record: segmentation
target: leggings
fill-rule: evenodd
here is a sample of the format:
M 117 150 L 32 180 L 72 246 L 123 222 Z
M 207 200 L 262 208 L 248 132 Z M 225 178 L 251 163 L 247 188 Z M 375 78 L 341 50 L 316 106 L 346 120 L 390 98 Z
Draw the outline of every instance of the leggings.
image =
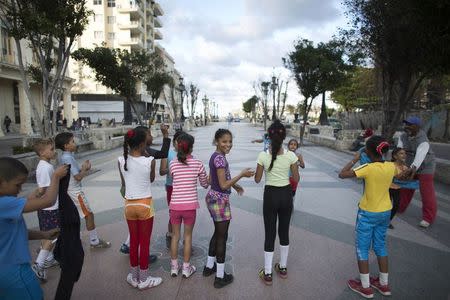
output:
M 217 263 L 225 263 L 226 248 L 226 244 L 228 236 L 228 231 L 230 220 L 226 220 L 228 221 L 214 222 L 215 229 L 214 233 L 210 241 L 208 253 L 208 256 L 216 257 Z
M 135 267 L 139 265 L 140 269 L 144 270 L 148 269 L 149 261 L 149 257 L 150 239 L 152 231 L 154 218 L 143 220 L 127 220 L 130 236 L 130 263 L 131 267 Z
M 280 245 L 285 246 L 289 245 L 289 228 L 291 216 L 293 208 L 293 204 L 292 189 L 290 185 L 282 187 L 278 187 L 266 185 L 264 190 L 263 205 L 263 212 L 265 232 L 265 238 L 264 251 L 269 252 L 273 252 L 276 235 L 277 217 L 279 221 L 278 232 L 280 243 Z
M 391 199 L 393 207 L 391 211 L 390 221 L 391 220 L 395 217 L 393 216 L 395 216 L 400 204 L 400 189 L 389 189 L 389 192 Z

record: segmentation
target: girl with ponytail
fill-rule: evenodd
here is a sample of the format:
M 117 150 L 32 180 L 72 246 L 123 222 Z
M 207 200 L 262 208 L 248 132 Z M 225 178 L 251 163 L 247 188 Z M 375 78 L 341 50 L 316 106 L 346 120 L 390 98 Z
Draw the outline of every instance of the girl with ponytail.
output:
M 121 181 L 123 186 L 125 186 L 125 215 L 129 229 L 130 241 L 130 272 L 126 279 L 130 285 L 141 290 L 157 286 L 163 281 L 158 277 L 153 277 L 148 274 L 150 240 L 153 226 L 154 214 L 151 185 L 155 178 L 155 161 L 153 156 L 146 157 L 145 152 L 147 136 L 147 131 L 134 128 L 128 131 L 124 137 L 124 154 L 118 158 L 118 164 Z
M 297 163 L 298 159 L 296 155 L 292 152 L 282 148 L 282 144 L 286 136 L 286 129 L 280 121 L 276 119 L 268 129 L 268 135 L 271 142 L 268 152 L 262 152 L 258 155 L 255 182 L 260 183 L 263 173 L 265 173 L 265 183 L 263 201 L 263 212 L 265 233 L 264 254 L 264 267 L 259 272 L 259 276 L 265 284 L 272 285 L 272 265 L 277 227 L 277 220 L 279 221 L 278 230 L 280 245 L 280 262 L 275 264 L 275 270 L 281 278 L 287 278 L 287 261 L 289 249 L 289 227 L 293 206 L 292 190 L 289 179 L 289 170 L 296 183 L 299 179 Z
M 392 205 L 389 193 L 389 189 L 394 178 L 402 179 L 408 177 L 410 170 L 408 169 L 401 171 L 396 167 L 395 163 L 384 161 L 383 156 L 389 151 L 389 145 L 385 139 L 380 136 L 372 136 L 366 143 L 366 151 L 372 163 L 364 164 L 352 170 L 353 165 L 360 159 L 360 152 L 356 152 L 354 158 L 340 171 L 339 178 L 351 178 L 355 177 L 364 179 L 364 192 L 359 204 L 356 223 L 356 250 L 360 279 L 356 280 L 349 280 L 347 283 L 350 289 L 367 298 L 373 298 L 373 288 L 379 291 L 382 295 L 387 296 L 392 295 L 388 283 L 388 255 L 386 247 L 386 234 L 390 221 Z M 373 248 L 378 260 L 379 272 L 379 276 L 375 278 L 369 277 L 369 263 L 368 261 L 370 248 Z

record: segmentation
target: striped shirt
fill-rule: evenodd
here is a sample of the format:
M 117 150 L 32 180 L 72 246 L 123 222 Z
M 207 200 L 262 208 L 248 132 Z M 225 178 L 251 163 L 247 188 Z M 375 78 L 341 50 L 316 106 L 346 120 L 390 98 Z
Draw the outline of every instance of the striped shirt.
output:
M 197 189 L 197 178 L 199 179 L 200 185 L 206 189 L 208 185 L 207 175 L 204 167 L 201 161 L 190 156 L 187 157 L 187 165 L 180 163 L 176 157 L 170 162 L 169 171 L 173 179 L 173 189 L 171 201 L 169 207 L 172 210 L 191 210 L 199 208 L 198 194 Z

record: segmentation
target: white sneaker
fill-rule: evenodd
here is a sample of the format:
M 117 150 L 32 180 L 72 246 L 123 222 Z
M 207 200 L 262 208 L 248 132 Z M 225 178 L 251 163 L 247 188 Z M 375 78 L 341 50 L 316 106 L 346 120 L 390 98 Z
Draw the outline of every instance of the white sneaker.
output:
M 44 282 L 47 280 L 47 274 L 45 269 L 41 267 L 36 263 L 35 263 L 32 265 L 32 269 L 36 275 L 38 279 L 39 279 Z
M 138 280 L 134 279 L 131 273 L 130 272 L 127 276 L 126 280 L 132 287 L 137 288 L 138 286 Z
M 195 266 L 191 265 L 190 264 L 188 268 L 184 268 L 183 266 L 182 276 L 185 278 L 189 278 L 192 274 L 196 272 L 196 270 Z
M 170 273 L 172 277 L 177 277 L 177 276 L 179 272 L 179 268 L 178 264 L 176 265 L 171 264 L 171 269 Z
M 140 281 L 138 285 L 138 288 L 141 290 L 147 289 L 158 286 L 159 285 L 162 283 L 162 278 L 158 277 L 147 276 L 149 277 L 144 281 Z
M 422 220 L 421 222 L 420 220 L 419 226 L 423 228 L 428 228 L 431 224 L 428 222 L 424 220 Z
M 58 260 L 57 262 L 54 258 L 50 260 L 45 260 L 43 266 L 45 269 L 53 267 L 59 265 Z

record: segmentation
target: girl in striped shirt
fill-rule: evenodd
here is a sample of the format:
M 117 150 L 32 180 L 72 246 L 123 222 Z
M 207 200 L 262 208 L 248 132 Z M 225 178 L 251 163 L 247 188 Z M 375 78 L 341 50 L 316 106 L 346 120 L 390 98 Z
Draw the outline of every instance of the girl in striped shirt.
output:
M 196 211 L 199 207 L 197 188 L 197 179 L 205 189 L 209 186 L 206 172 L 202 162 L 191 155 L 193 149 L 194 137 L 188 134 L 181 134 L 177 140 L 178 148 L 177 157 L 172 160 L 169 167 L 169 172 L 173 179 L 173 189 L 172 196 L 169 207 L 170 211 L 170 222 L 172 225 L 171 256 L 171 276 L 176 277 L 179 271 L 178 260 L 178 245 L 180 237 L 181 223 L 184 222 L 184 259 L 182 273 L 184 278 L 190 277 L 196 270 L 195 266 L 191 265 L 190 262 L 192 243 L 192 233 L 196 218 Z

